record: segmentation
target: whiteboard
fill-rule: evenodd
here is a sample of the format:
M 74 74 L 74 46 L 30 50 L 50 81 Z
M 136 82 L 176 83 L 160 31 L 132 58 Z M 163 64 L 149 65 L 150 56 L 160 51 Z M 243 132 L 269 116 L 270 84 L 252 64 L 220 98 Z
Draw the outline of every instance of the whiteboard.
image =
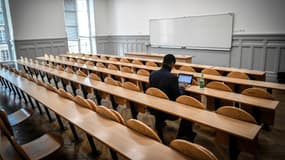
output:
M 163 47 L 178 48 L 201 49 L 226 50 L 230 50 L 232 42 L 233 20 L 233 13 L 228 13 L 226 14 L 208 15 L 173 18 L 159 19 L 150 19 L 150 42 L 153 47 Z

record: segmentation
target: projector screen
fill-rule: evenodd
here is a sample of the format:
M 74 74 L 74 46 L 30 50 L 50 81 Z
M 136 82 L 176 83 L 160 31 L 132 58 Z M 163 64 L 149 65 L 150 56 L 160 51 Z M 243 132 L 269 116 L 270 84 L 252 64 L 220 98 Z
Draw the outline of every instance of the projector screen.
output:
M 233 13 L 228 13 L 226 14 L 208 15 L 173 18 L 159 19 L 150 19 L 150 41 L 152 46 L 155 47 L 182 48 L 197 49 L 227 50 L 231 49 L 232 42 L 233 20 Z

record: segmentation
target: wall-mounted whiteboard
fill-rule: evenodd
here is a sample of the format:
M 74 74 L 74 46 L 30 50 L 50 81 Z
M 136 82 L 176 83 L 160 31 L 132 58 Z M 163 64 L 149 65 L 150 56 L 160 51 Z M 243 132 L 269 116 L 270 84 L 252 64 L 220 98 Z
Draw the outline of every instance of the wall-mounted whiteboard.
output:
M 155 19 L 150 19 L 150 41 L 152 46 L 157 47 L 184 48 L 195 49 L 202 49 L 225 50 L 230 50 L 232 42 L 233 20 L 233 15 L 231 12 L 226 14 L 209 15 L 197 16 L 183 17 L 177 18 Z

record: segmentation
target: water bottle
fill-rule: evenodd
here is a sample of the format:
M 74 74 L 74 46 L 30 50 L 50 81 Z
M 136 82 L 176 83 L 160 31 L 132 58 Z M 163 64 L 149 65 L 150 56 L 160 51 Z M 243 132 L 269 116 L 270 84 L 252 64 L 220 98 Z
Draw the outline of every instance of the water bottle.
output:
M 204 75 L 205 74 L 201 73 L 201 76 L 199 80 L 200 88 L 203 89 L 205 84 Z

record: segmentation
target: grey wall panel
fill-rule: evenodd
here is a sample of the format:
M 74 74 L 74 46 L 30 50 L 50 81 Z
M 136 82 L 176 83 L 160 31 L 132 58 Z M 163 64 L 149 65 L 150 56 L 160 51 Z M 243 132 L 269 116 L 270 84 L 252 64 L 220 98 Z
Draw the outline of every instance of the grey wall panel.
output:
M 266 79 L 272 81 L 276 81 L 277 73 L 281 71 L 285 71 L 285 59 L 284 61 L 285 53 L 285 35 L 233 35 L 232 48 L 230 51 L 201 50 L 184 49 L 166 48 L 155 48 L 148 45 L 150 42 L 150 37 L 147 35 L 124 35 L 120 36 L 96 36 L 97 52 L 101 53 L 117 55 L 122 55 L 126 52 L 150 52 L 167 54 L 170 53 L 174 54 L 191 55 L 193 56 L 193 63 L 213 65 L 240 68 L 244 68 L 260 70 L 266 70 Z
M 279 67 L 278 71 L 281 72 L 285 72 L 285 48 L 281 48 L 280 51 L 279 66 Z
M 253 50 L 253 59 L 252 57 L 253 63 L 252 61 L 253 68 L 251 69 L 258 70 L 264 70 L 265 62 L 265 57 L 264 48 L 262 47 L 254 47 Z
M 277 68 L 278 62 L 276 61 L 277 59 L 276 60 L 277 56 L 277 49 L 275 48 L 268 47 L 266 53 L 266 58 L 265 71 L 272 72 L 277 72 Z
M 249 46 L 244 47 L 243 45 L 242 49 L 241 60 L 241 68 L 252 69 L 252 55 L 253 55 L 252 51 L 252 47 L 247 47 Z
M 52 48 L 50 46 L 46 46 L 45 48 L 44 46 L 44 53 L 40 53 L 41 55 L 47 53 L 52 53 Z
M 230 67 L 240 68 L 241 62 L 241 47 L 239 46 L 235 46 L 231 48 L 233 49 L 232 50 L 230 54 Z
M 28 40 L 16 40 L 15 43 L 16 52 L 16 56 L 17 60 L 20 56 L 31 58 L 34 58 L 39 56 L 43 56 L 45 53 L 54 55 L 63 54 L 67 52 L 68 50 L 67 39 L 65 38 L 61 38 L 57 39 L 48 39 Z

